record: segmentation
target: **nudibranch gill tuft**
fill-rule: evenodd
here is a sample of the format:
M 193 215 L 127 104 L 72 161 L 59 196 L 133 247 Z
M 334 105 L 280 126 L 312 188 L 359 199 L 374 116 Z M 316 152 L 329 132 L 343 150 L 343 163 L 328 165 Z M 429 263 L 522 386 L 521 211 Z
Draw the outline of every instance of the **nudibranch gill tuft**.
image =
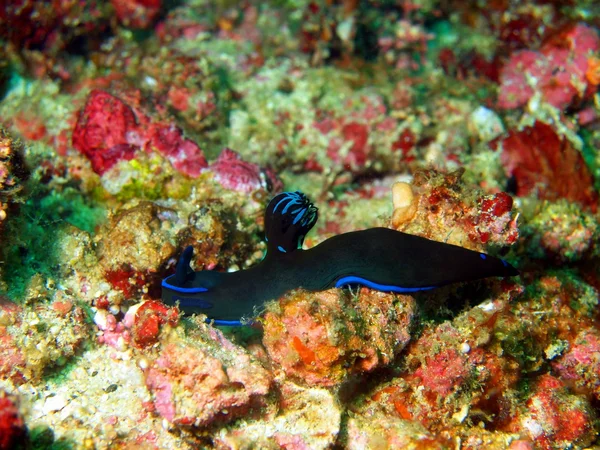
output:
M 267 243 L 267 253 L 262 261 L 249 269 L 230 273 L 211 271 L 194 272 L 189 266 L 194 251 L 191 245 L 183 251 L 174 274 L 162 281 L 162 298 L 165 303 L 178 306 L 187 314 L 204 313 L 218 325 L 239 325 L 242 317 L 251 318 L 255 308 L 266 301 L 276 299 L 292 289 L 302 288 L 312 292 L 348 285 L 361 285 L 382 291 L 405 293 L 427 290 L 453 283 L 495 276 L 505 277 L 518 275 L 518 271 L 504 260 L 454 245 L 439 242 L 385 228 L 374 228 L 337 235 L 308 250 L 302 250 L 304 237 L 317 221 L 318 210 L 303 193 L 297 191 L 278 194 L 270 202 L 265 213 L 265 239 Z

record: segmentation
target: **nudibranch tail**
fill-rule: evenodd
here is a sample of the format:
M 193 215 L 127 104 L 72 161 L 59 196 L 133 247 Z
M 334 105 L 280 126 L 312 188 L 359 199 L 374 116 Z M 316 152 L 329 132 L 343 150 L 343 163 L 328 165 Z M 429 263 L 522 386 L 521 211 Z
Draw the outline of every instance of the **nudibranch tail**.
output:
M 279 194 L 270 201 L 265 213 L 265 232 L 268 248 L 266 257 L 258 264 L 248 269 L 230 273 L 211 271 L 192 272 L 190 266 L 193 250 L 189 247 L 182 253 L 175 274 L 163 280 L 162 298 L 165 303 L 179 306 L 186 314 L 203 313 L 220 325 L 239 325 L 241 317 L 254 317 L 256 308 L 266 301 L 276 299 L 292 289 L 302 288 L 311 291 L 316 291 L 356 284 L 383 291 L 409 293 L 432 289 L 452 283 L 469 281 L 494 276 L 505 277 L 518 275 L 518 271 L 504 260 L 457 246 L 439 242 L 385 228 L 374 228 L 337 235 L 308 250 L 301 250 L 304 237 L 316 223 L 318 211 L 305 195 L 298 191 Z
M 188 245 L 182 253 L 178 262 L 175 273 L 162 281 L 162 299 L 166 304 L 179 307 L 184 313 L 189 314 L 199 313 L 208 314 L 215 318 L 214 323 L 218 325 L 233 326 L 238 326 L 242 324 L 236 311 L 236 320 L 224 320 L 217 318 L 227 315 L 230 306 L 225 302 L 216 302 L 209 292 L 211 288 L 219 285 L 222 274 L 220 272 L 210 271 L 194 272 L 189 265 L 193 254 L 193 247 Z

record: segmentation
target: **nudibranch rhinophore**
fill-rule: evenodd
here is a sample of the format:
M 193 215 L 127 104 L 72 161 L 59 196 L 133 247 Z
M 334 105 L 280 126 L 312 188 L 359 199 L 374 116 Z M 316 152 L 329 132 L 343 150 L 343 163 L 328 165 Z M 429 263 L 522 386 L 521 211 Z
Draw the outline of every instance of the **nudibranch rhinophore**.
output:
M 162 281 L 162 300 L 169 305 L 179 305 L 185 314 L 204 313 L 218 325 L 239 325 L 241 317 L 252 318 L 256 306 L 260 306 L 266 301 L 276 299 L 292 289 L 300 288 L 310 291 L 318 291 L 349 285 L 361 285 L 381 291 L 407 293 L 431 289 L 449 284 L 496 276 L 505 277 L 518 275 L 518 271 L 504 260 L 482 253 L 385 228 L 374 228 L 341 234 L 330 238 L 308 250 L 302 250 L 304 237 L 317 221 L 318 210 L 302 192 L 283 192 L 271 200 L 265 212 L 265 236 L 267 251 L 263 260 L 249 269 L 235 272 L 194 271 L 189 267 L 194 249 L 190 246 L 183 251 L 174 274 Z

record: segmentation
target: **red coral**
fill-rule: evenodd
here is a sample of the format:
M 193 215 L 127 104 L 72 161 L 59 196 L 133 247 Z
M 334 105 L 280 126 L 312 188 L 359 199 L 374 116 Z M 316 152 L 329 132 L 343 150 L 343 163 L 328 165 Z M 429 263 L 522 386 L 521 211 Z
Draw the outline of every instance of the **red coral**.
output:
M 136 117 L 131 108 L 118 98 L 100 90 L 95 90 L 90 93 L 84 108 L 80 113 L 73 133 L 72 142 L 74 147 L 90 159 L 94 171 L 101 175 L 121 160 L 131 160 L 138 149 L 128 141 L 128 134 L 137 131 Z
M 179 310 L 176 308 L 170 308 L 158 301 L 145 301 L 138 309 L 136 313 L 132 329 L 133 340 L 138 347 L 146 347 L 155 343 L 158 339 L 160 331 L 160 327 L 168 323 L 173 327 L 179 322 Z
M 115 9 L 118 20 L 124 25 L 132 28 L 141 29 L 147 28 L 154 22 L 160 11 L 162 0 L 110 0 Z
M 498 148 L 500 144 L 502 150 L 501 161 L 508 175 L 515 178 L 518 196 L 525 196 L 535 193 L 542 199 L 553 200 L 564 198 L 581 204 L 597 211 L 598 194 L 593 190 L 593 179 L 580 153 L 566 140 L 560 137 L 550 125 L 537 121 L 532 127 L 527 127 L 521 131 L 512 130 L 507 137 L 492 143 L 493 148 Z
M 532 14 L 523 14 L 515 17 L 507 14 L 510 20 L 501 24 L 498 31 L 502 45 L 513 50 L 530 47 L 533 45 L 538 44 L 547 25 L 542 23 L 539 18 Z
M 27 49 L 41 50 L 48 55 L 57 53 L 76 39 L 84 37 L 88 43 L 94 43 L 100 32 L 106 29 L 108 24 L 108 18 L 101 2 L 83 2 L 59 0 L 48 1 L 28 0 L 1 1 L 0 14 L 0 38 L 10 41 L 20 50 Z M 34 65 L 43 66 L 38 61 L 32 61 Z
M 511 196 L 503 192 L 497 194 L 490 198 L 484 198 L 481 203 L 481 207 L 482 213 L 487 215 L 491 217 L 499 217 L 511 211 L 513 205 L 513 201 Z
M 173 124 L 154 122 L 142 112 L 134 100 L 130 99 L 132 107 L 122 100 L 104 91 L 94 90 L 90 94 L 84 108 L 80 113 L 73 134 L 72 142 L 74 147 L 90 159 L 94 171 L 101 175 L 121 160 L 131 160 L 138 150 L 156 150 L 165 156 L 176 170 L 191 177 L 198 177 L 202 171 L 208 167 L 204 154 L 197 144 L 183 136 L 182 131 Z
M 341 133 L 346 142 L 352 142 L 352 145 L 347 156 L 344 161 L 345 164 L 361 167 L 365 165 L 366 163 L 369 150 L 367 145 L 368 141 L 369 131 L 365 124 L 354 122 L 350 122 L 342 127 Z
M 479 202 L 478 214 L 468 216 L 466 223 L 471 226 L 468 230 L 470 238 L 474 241 L 479 241 L 484 244 L 488 242 L 493 235 L 502 233 L 506 234 L 505 240 L 507 244 L 512 244 L 518 239 L 518 229 L 515 222 L 512 218 L 511 212 L 513 204 L 513 200 L 511 196 L 501 191 L 500 193 L 488 196 L 482 197 Z
M 395 151 L 400 150 L 406 160 L 411 160 L 415 158 L 408 156 L 409 152 L 415 147 L 416 141 L 416 136 L 409 128 L 405 128 L 400 135 L 396 141 L 392 145 L 392 150 Z
M 24 421 L 19 412 L 17 407 L 11 399 L 2 391 L 0 391 L 0 450 L 8 450 L 16 448 L 19 445 L 23 443 L 26 437 L 26 429 Z
M 105 277 L 112 287 L 121 291 L 128 298 L 133 298 L 146 283 L 145 275 L 144 274 L 134 270 L 130 267 L 126 267 L 116 270 L 110 270 L 105 273 Z
M 327 150 L 328 157 L 334 162 L 343 164 L 349 170 L 356 170 L 365 166 L 370 150 L 368 144 L 369 130 L 366 124 L 354 121 L 346 123 L 342 120 L 325 120 L 320 122 L 316 122 L 313 126 L 326 135 L 333 132 Z M 345 143 L 352 143 L 347 152 L 340 152 Z

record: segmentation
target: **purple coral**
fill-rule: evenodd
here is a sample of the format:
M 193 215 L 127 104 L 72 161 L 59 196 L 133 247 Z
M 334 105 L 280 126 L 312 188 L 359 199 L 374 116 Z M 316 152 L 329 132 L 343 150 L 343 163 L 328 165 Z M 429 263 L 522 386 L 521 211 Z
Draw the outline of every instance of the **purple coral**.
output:
M 242 160 L 241 156 L 233 150 L 228 148 L 224 148 L 216 160 L 211 164 L 210 169 L 215 175 L 215 179 L 225 188 L 248 194 L 259 189 L 278 190 L 281 188 L 281 184 L 271 171 L 261 169 L 258 165 Z

